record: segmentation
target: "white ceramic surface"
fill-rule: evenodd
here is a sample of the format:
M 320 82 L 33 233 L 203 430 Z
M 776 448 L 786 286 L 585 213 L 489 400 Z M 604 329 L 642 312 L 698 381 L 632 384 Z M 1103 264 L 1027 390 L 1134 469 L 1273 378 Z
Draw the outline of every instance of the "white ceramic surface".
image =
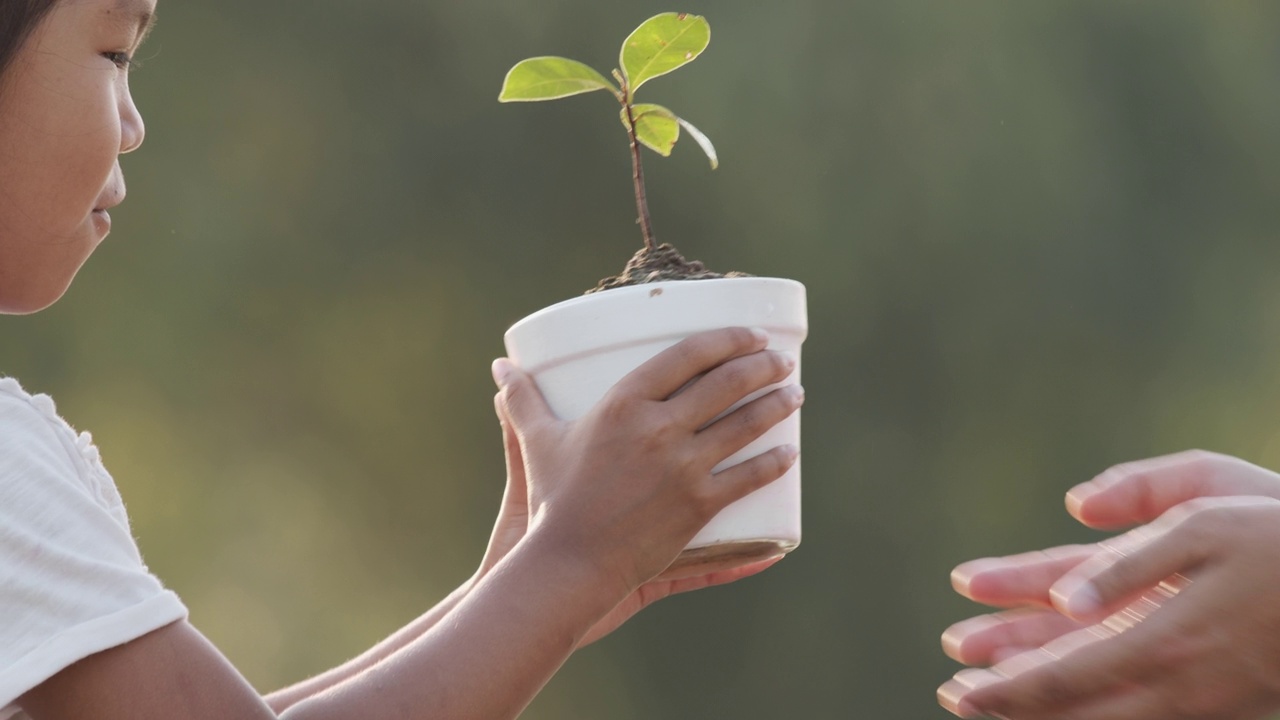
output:
M 807 335 L 806 288 L 794 280 L 752 277 L 654 283 L 613 289 L 571 299 L 536 312 L 513 325 L 503 337 L 509 357 L 534 378 L 553 411 L 562 419 L 574 419 L 586 413 L 617 381 L 646 360 L 692 333 L 733 326 L 764 328 L 770 334 L 770 349 L 787 351 L 799 358 L 801 345 Z M 743 541 L 774 541 L 786 552 L 800 543 L 800 465 L 798 461 L 781 479 L 725 508 L 689 543 L 689 549 Z M 799 411 L 717 466 L 716 470 L 729 467 L 784 443 L 799 445 L 800 415 Z M 744 400 L 753 399 L 774 388 L 799 382 L 799 363 L 791 377 Z

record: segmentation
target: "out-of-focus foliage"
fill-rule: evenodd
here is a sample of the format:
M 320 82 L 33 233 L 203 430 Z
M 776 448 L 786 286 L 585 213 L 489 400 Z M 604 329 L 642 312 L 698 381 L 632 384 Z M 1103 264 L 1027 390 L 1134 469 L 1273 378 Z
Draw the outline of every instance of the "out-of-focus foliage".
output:
M 262 690 L 294 681 L 357 653 L 437 601 L 477 564 L 502 487 L 502 458 L 487 369 L 507 326 L 525 314 L 589 288 L 639 249 L 626 148 L 599 98 L 511 108 L 494 102 L 498 82 L 517 59 L 539 53 L 570 53 L 594 66 L 612 67 L 619 37 L 660 10 L 689 9 L 715 22 L 712 52 L 664 83 L 662 103 L 691 108 L 719 145 L 725 167 L 713 176 L 692 153 L 647 167 L 657 236 L 717 269 L 797 278 L 809 286 L 812 331 L 805 350 L 805 544 L 774 569 L 737 585 L 667 600 L 571 660 L 527 713 L 528 718 L 941 718 L 932 690 L 956 668 L 938 650 L 941 629 L 975 609 L 950 594 L 948 570 L 961 559 L 1095 537 L 1064 516 L 1061 493 L 1112 463 L 1199 445 L 1280 467 L 1280 4 L 1105 1 L 707 2 L 685 9 L 645 2 L 161 0 L 159 24 L 131 81 L 148 125 L 147 145 L 124 161 L 130 197 L 116 214 L 116 229 L 60 304 L 38 316 L 0 319 L 0 370 L 55 396 L 72 423 L 93 430 L 124 494 L 149 564 L 190 603 L 194 620 Z

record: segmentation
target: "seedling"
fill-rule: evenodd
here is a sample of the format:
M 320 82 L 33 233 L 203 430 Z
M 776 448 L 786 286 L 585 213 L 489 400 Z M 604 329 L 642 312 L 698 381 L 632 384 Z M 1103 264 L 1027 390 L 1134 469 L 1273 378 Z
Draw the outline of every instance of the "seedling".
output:
M 741 279 L 742 273 L 713 274 L 699 262 L 685 260 L 671 245 L 655 243 L 646 200 L 640 145 L 669 156 L 683 129 L 703 148 L 715 169 L 718 164 L 715 150 L 706 136 L 664 106 L 635 103 L 635 92 L 647 82 L 697 59 L 709 43 L 710 29 L 704 17 L 666 12 L 644 22 L 624 41 L 613 82 L 583 63 L 560 57 L 535 57 L 516 64 L 508 73 L 498 100 L 505 102 L 549 100 L 595 91 L 610 91 L 621 106 L 620 116 L 630 143 L 637 211 L 645 243 L 617 277 L 603 279 L 587 296 L 555 303 L 519 320 L 504 336 L 508 356 L 533 377 L 540 391 L 563 420 L 572 420 L 598 403 L 608 389 L 650 356 L 690 333 L 726 327 L 768 327 L 771 348 L 797 356 L 808 329 L 804 287 L 796 281 L 776 278 Z M 794 466 L 756 501 L 728 506 L 699 533 L 660 578 L 671 580 L 700 576 L 773 558 L 791 551 L 800 542 L 800 467 Z M 799 416 L 793 415 L 740 451 L 746 458 L 760 453 L 784 437 L 798 448 Z M 724 277 L 716 282 L 683 282 Z M 611 290 L 652 283 L 661 285 Z
M 623 43 L 620 54 L 620 68 L 612 71 L 616 85 L 588 65 L 564 57 L 535 57 L 518 62 L 507 74 L 499 98 L 500 102 L 545 101 L 602 90 L 612 93 L 621 106 L 620 117 L 629 137 L 638 220 L 645 244 L 643 252 L 653 253 L 659 250 L 654 237 L 646 196 L 640 144 L 664 156 L 670 156 L 683 128 L 707 154 L 713 169 L 718 166 L 717 154 L 710 140 L 694 126 L 664 106 L 635 102 L 635 93 L 647 81 L 668 73 L 696 59 L 708 45 L 710 37 L 709 23 L 701 16 L 674 12 L 660 14 L 642 23 Z

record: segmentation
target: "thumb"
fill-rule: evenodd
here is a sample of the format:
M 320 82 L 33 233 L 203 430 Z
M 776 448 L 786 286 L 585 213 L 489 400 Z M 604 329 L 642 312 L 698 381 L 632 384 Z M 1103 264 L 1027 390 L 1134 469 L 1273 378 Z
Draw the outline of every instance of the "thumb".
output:
M 505 418 L 517 434 L 521 434 L 539 425 L 556 420 L 555 416 L 531 377 L 506 358 L 499 358 L 493 362 L 492 369 L 493 377 L 500 390 L 496 401 L 499 406 L 500 419 Z
M 1203 540 L 1203 533 L 1195 525 L 1204 516 L 1194 510 L 1174 510 L 1150 525 L 1138 528 L 1110 541 L 1100 543 L 1100 551 L 1065 575 L 1054 584 L 1049 593 L 1055 609 L 1080 622 L 1096 622 L 1126 607 L 1129 622 L 1140 620 L 1190 583 L 1186 574 L 1192 573 L 1205 562 L 1212 551 Z M 1243 497 L 1189 501 L 1186 506 L 1206 508 L 1232 504 Z

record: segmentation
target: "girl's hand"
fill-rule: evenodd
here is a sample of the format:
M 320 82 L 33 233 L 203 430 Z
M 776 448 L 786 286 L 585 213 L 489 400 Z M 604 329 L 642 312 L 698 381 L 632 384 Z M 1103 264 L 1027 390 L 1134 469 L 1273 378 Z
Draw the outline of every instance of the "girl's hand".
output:
M 764 569 L 770 562 L 700 578 L 645 584 L 668 566 L 691 538 L 724 506 L 780 477 L 795 462 L 795 448 L 777 448 L 713 475 L 712 468 L 797 410 L 804 400 L 798 386 L 775 390 L 720 418 L 716 418 L 749 394 L 786 379 L 795 367 L 795 359 L 766 349 L 765 334 L 738 328 L 701 333 L 680 342 L 626 376 L 587 414 L 572 422 L 555 418 L 530 377 L 505 360 L 495 361 L 494 374 L 501 389 L 497 400 L 499 416 L 504 419 L 509 475 L 507 492 L 489 552 L 494 562 L 522 531 L 541 534 L 562 552 L 582 559 L 604 582 L 613 584 L 621 605 L 583 640 L 584 644 L 604 635 L 646 604 L 671 594 L 734 580 Z M 521 509 L 517 500 L 522 481 L 528 503 Z
M 502 429 L 507 479 L 500 507 L 485 554 L 473 582 L 489 572 L 526 534 L 528 527 L 528 494 L 523 459 L 518 440 L 506 412 L 501 393 L 494 397 L 495 411 Z
M 525 535 L 528 525 L 528 502 L 523 459 L 517 437 L 498 394 L 495 398 L 495 407 L 503 432 L 507 472 L 507 481 L 501 506 L 487 549 L 476 579 L 491 570 Z M 779 557 L 732 569 L 684 579 L 650 581 L 639 587 L 587 632 L 577 647 L 583 647 L 609 634 L 645 607 L 668 596 L 732 582 L 758 573 L 780 561 Z
M 987 604 L 1032 607 L 970 619 L 949 628 L 942 641 L 948 654 L 966 664 L 995 665 L 989 670 L 964 670 L 939 690 L 941 704 L 964 717 L 989 712 L 1012 718 L 1253 718 L 1280 707 L 1280 583 L 1280 476 L 1234 458 L 1194 451 L 1121 466 L 1070 492 L 1067 503 L 1074 517 L 1099 528 L 1155 520 L 1111 541 L 1006 558 L 974 561 L 957 567 L 952 579 L 960 593 Z

